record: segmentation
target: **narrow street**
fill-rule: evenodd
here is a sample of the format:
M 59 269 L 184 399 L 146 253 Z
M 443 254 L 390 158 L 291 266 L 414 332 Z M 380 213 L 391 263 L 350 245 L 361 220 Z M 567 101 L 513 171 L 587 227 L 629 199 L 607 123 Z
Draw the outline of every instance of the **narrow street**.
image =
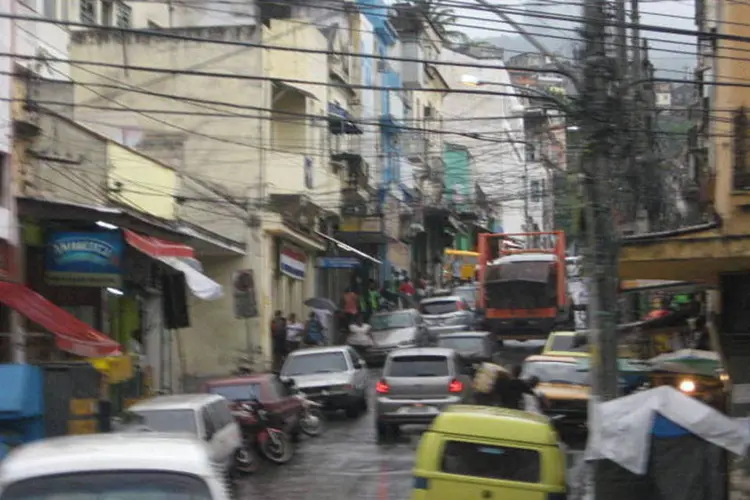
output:
M 409 498 L 412 485 L 412 469 L 421 429 L 417 427 L 405 429 L 404 436 L 400 442 L 384 445 L 376 445 L 373 413 L 371 412 L 352 422 L 341 415 L 331 415 L 324 435 L 317 438 L 303 438 L 297 449 L 296 455 L 290 464 L 280 467 L 265 462 L 259 473 L 242 481 L 238 488 L 238 498 L 258 500 L 295 500 L 301 498 L 308 500 L 329 500 L 333 498 L 358 498 L 364 500 L 403 500 Z M 569 468 L 574 468 L 581 456 L 580 443 L 575 443 L 570 455 Z M 505 362 L 519 362 L 525 357 L 514 349 L 512 353 L 504 353 L 502 357 Z M 380 371 L 373 369 L 371 373 L 371 384 L 373 388 Z M 371 397 L 375 394 L 372 388 Z

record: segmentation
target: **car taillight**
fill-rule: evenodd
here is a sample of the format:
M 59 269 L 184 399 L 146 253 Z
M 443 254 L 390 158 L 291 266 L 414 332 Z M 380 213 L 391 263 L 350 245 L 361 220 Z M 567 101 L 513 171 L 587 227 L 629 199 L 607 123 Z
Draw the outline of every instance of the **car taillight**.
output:
M 381 394 L 385 394 L 389 392 L 390 388 L 390 387 L 385 381 L 379 380 L 381 381 L 378 381 L 375 388 L 377 393 Z
M 463 390 L 463 383 L 458 380 L 454 380 L 450 382 L 449 386 L 449 390 L 451 393 L 455 393 L 462 392 Z

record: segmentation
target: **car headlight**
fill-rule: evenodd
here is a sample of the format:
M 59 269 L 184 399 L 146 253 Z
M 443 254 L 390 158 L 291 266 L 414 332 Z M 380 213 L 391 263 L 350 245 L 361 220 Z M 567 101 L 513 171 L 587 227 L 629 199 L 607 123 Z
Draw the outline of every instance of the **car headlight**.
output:
M 696 388 L 696 385 L 694 381 L 690 379 L 683 379 L 679 384 L 679 390 L 687 394 L 691 394 L 695 392 Z

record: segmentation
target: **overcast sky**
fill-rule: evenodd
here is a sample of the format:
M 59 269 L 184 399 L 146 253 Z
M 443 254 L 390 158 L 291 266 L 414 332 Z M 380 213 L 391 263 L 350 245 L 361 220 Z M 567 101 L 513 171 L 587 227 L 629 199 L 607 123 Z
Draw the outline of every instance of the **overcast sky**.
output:
M 685 66 L 695 67 L 695 39 L 650 31 L 642 31 L 642 36 L 650 39 L 652 61 L 657 68 L 666 67 L 673 69 L 681 69 Z M 694 12 L 694 0 L 642 0 L 640 7 L 642 25 L 666 26 L 690 30 L 697 30 L 693 20 Z M 512 27 L 502 22 L 494 14 L 483 11 L 466 8 L 456 10 L 462 18 L 457 22 L 465 26 L 459 27 L 473 38 L 492 38 L 505 35 L 512 35 Z M 554 0 L 526 0 L 526 8 L 533 11 L 572 16 L 579 16 L 581 12 L 580 0 L 561 2 Z M 564 21 L 559 21 L 529 16 L 511 15 L 518 22 L 549 26 L 549 31 L 539 27 L 526 27 L 531 32 L 546 32 L 562 37 L 576 36 L 573 32 L 560 29 L 572 26 Z M 524 9 L 524 2 L 517 0 L 492 0 L 497 5 Z M 547 43 L 553 47 L 563 40 L 547 39 Z M 472 0 L 447 0 L 448 3 L 470 3 Z M 660 49 L 679 52 L 688 52 L 689 54 L 666 52 Z M 672 73 L 673 78 L 679 76 Z M 498 30 L 509 30 L 504 32 Z

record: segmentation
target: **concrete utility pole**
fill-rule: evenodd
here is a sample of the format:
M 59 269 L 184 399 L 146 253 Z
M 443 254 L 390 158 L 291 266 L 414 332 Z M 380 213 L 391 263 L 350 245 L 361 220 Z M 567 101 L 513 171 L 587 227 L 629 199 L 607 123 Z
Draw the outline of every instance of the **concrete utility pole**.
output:
M 582 103 L 582 129 L 585 142 L 585 151 L 582 163 L 583 183 L 586 211 L 587 250 L 586 261 L 591 273 L 592 294 L 589 303 L 589 316 L 591 323 L 592 369 L 592 391 L 589 427 L 597 427 L 596 406 L 600 400 L 609 400 L 617 397 L 618 386 L 616 329 L 617 325 L 618 248 L 619 244 L 613 217 L 611 181 L 615 173 L 610 155 L 613 139 L 621 141 L 623 136 L 615 130 L 610 107 L 611 100 L 609 89 L 617 72 L 607 54 L 605 43 L 606 34 L 605 27 L 605 0 L 584 0 L 584 71 Z M 600 488 L 599 480 L 596 480 L 596 490 Z

